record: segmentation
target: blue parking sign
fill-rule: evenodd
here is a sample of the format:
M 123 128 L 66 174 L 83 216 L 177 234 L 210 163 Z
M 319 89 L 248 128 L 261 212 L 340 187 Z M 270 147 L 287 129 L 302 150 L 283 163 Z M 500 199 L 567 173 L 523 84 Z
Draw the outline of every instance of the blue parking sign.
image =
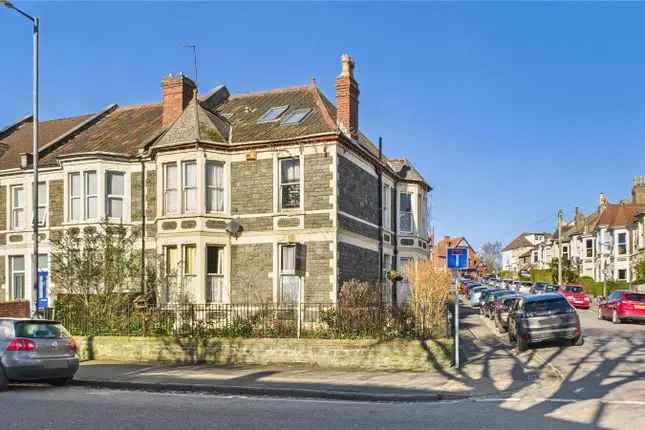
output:
M 459 247 L 455 248 L 448 248 L 447 253 L 447 267 L 453 269 L 462 269 L 467 268 L 468 262 L 468 249 L 464 247 Z

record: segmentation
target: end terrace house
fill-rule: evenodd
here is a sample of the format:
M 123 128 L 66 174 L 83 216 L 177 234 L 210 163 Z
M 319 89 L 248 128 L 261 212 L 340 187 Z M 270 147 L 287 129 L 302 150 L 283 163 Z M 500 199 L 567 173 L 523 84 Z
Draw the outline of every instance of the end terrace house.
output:
M 31 214 L 37 210 L 40 229 L 39 271 L 51 271 L 51 236 L 67 228 L 96 224 L 104 220 L 144 228 L 146 253 L 163 256 L 167 270 L 180 274 L 194 302 L 242 303 L 307 301 L 327 303 L 335 301 L 341 284 L 348 279 L 379 281 L 387 271 L 428 257 L 427 208 L 431 187 L 407 158 L 388 158 L 359 128 L 359 85 L 355 78 L 353 59 L 344 54 L 336 81 L 336 104 L 331 103 L 313 82 L 303 86 L 232 95 L 224 85 L 200 95 L 194 82 L 183 74 L 167 76 L 161 83 L 161 102 L 132 106 L 111 105 L 100 112 L 40 123 L 40 176 L 38 205 L 32 208 L 33 167 L 31 161 L 32 117 L 27 117 L 0 131 L 0 300 L 26 299 L 35 302 L 38 292 L 33 290 Z

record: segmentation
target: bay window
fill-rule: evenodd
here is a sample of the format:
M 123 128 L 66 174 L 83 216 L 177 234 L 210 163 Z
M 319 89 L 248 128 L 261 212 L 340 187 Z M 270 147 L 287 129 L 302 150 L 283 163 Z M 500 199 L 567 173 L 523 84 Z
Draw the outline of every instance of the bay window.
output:
M 280 277 L 278 299 L 279 303 L 292 304 L 297 304 L 300 299 L 301 276 L 304 272 L 305 254 L 305 247 L 301 244 L 282 244 L 279 246 L 280 268 Z
M 125 185 L 124 187 L 124 174 L 120 172 L 106 172 L 106 191 L 107 213 L 107 217 L 121 219 L 123 218 L 123 202 Z
M 412 214 L 412 193 L 401 193 L 400 196 L 399 221 L 399 230 L 403 232 L 412 232 L 413 219 Z
M 382 199 L 383 207 L 383 228 L 386 229 L 391 230 L 391 187 L 388 185 L 383 185 L 383 195 Z
M 207 246 L 206 259 L 207 278 L 206 295 L 206 303 L 224 303 L 224 283 L 223 272 L 224 248 L 220 246 Z
M 587 239 L 585 243 L 586 253 L 586 257 L 593 257 L 593 240 L 591 239 Z
M 69 173 L 69 221 L 77 221 L 81 219 L 81 186 L 80 173 Z
M 85 219 L 94 219 L 98 218 L 98 207 L 97 209 L 98 201 L 97 178 L 97 171 L 84 171 L 85 197 Z
M 164 164 L 163 192 L 164 198 L 164 214 L 172 214 L 177 213 L 178 209 L 177 200 L 177 167 L 176 163 Z
M 25 195 L 24 186 L 20 185 L 15 186 L 11 187 L 11 225 L 12 229 L 20 229 L 25 227 Z
M 182 184 L 183 206 L 184 212 L 195 212 L 197 209 L 197 172 L 196 161 L 188 161 L 183 163 Z
M 280 160 L 280 209 L 296 209 L 300 207 L 300 158 L 288 158 Z
M 25 256 L 11 256 L 9 260 L 10 264 L 11 278 L 10 277 L 11 285 L 11 298 L 15 300 L 18 299 L 25 299 Z
M 46 226 L 47 208 L 47 203 L 48 199 L 46 182 L 39 182 L 38 185 L 38 204 L 37 202 L 38 220 L 39 226 Z
M 617 238 L 618 251 L 618 255 L 625 255 L 627 252 L 626 233 L 618 233 Z
M 211 162 L 206 162 L 206 210 L 209 212 L 224 212 L 224 191 L 223 168 L 222 164 Z

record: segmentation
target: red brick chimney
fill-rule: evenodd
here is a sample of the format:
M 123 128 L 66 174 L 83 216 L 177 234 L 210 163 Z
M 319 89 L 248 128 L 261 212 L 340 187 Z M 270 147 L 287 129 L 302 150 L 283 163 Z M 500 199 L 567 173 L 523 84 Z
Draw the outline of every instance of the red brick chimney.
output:
M 190 79 L 182 74 L 170 75 L 161 82 L 163 105 L 162 120 L 162 124 L 164 127 L 170 124 L 178 118 L 192 99 L 197 85 Z
M 337 120 L 342 128 L 354 139 L 358 138 L 359 123 L 358 118 L 358 101 L 359 91 L 358 84 L 354 79 L 353 71 L 355 65 L 350 55 L 344 54 L 341 58 L 342 69 L 340 74 L 336 79 L 336 92 Z

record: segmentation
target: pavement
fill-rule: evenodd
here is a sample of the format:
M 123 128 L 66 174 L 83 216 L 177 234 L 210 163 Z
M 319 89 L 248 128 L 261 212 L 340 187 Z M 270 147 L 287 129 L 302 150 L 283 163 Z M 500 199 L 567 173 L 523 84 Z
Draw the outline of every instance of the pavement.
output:
M 447 368 L 429 372 L 341 370 L 293 366 L 231 366 L 122 363 L 95 361 L 84 362 L 75 378 L 76 385 L 117 389 L 132 389 L 161 392 L 165 391 L 258 396 L 311 398 L 362 401 L 435 401 L 487 396 L 498 396 L 538 387 L 545 389 L 559 383 L 558 375 L 552 369 L 533 357 L 520 359 L 501 343 L 478 315 L 465 309 L 463 313 L 463 340 L 466 363 L 460 370 Z

